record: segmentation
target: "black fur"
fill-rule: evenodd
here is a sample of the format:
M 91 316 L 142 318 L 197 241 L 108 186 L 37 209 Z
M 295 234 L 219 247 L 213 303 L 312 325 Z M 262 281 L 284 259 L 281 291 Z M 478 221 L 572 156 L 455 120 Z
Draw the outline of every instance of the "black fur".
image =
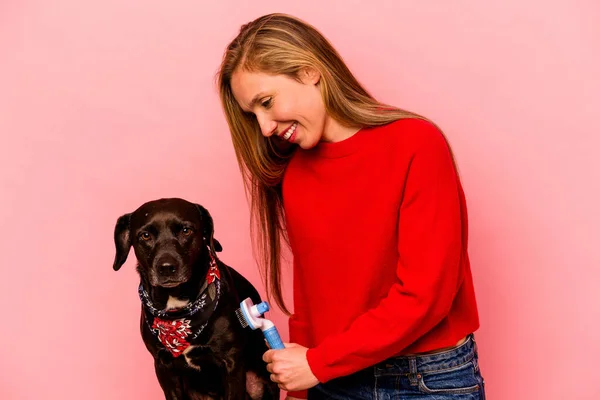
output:
M 204 281 L 209 266 L 211 250 L 221 272 L 221 295 L 217 308 L 200 336 L 189 343 L 195 347 L 184 356 L 173 357 L 149 329 L 142 311 L 140 328 L 144 343 L 154 358 L 156 374 L 167 400 L 218 399 L 238 400 L 250 398 L 246 390 L 246 377 L 255 375 L 254 385 L 264 388 L 261 399 L 279 399 L 279 389 L 271 380 L 262 357 L 267 348 L 260 330 L 253 331 L 249 328 L 242 328 L 235 314 L 241 300 L 250 297 L 255 304 L 261 302 L 260 296 L 252 284 L 236 271 L 219 260 L 214 253 L 222 250 L 221 244 L 213 237 L 213 221 L 209 212 L 201 205 L 175 198 L 157 200 L 146 203 L 133 212 L 119 217 L 115 227 L 114 236 L 116 251 L 113 267 L 117 271 L 124 264 L 132 246 L 138 262 L 137 269 L 143 286 L 155 305 L 165 308 L 170 295 L 183 300 L 195 300 Z

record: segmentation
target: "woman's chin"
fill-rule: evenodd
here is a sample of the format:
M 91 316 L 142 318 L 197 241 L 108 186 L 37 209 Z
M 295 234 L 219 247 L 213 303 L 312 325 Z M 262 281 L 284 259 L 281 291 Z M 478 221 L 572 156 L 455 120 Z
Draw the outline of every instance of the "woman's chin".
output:
M 296 144 L 301 148 L 305 150 L 308 150 L 316 146 L 320 143 L 320 140 L 305 140 L 299 139 L 301 140 L 296 140 Z

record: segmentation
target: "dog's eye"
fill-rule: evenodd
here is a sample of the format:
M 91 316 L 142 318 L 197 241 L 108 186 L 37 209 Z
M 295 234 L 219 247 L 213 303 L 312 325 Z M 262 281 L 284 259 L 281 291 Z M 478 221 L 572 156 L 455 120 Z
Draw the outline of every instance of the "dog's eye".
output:
M 192 234 L 192 229 L 187 227 L 183 227 L 185 228 L 182 228 L 182 233 L 184 236 L 188 236 Z
M 148 241 L 151 237 L 151 235 L 147 232 L 143 232 L 139 234 L 140 241 L 141 240 Z

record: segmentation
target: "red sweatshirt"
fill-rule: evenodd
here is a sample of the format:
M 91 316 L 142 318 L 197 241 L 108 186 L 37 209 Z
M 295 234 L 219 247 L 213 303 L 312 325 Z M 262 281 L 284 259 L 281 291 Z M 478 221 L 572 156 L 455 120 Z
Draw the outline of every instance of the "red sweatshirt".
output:
M 419 120 L 400 120 L 382 127 L 364 128 L 348 139 L 335 143 L 319 143 L 314 149 L 297 151 L 288 166 L 283 181 L 283 196 L 287 227 L 293 255 L 294 279 L 294 313 L 289 321 L 290 341 L 308 347 L 307 358 L 313 374 L 322 382 L 352 373 L 396 355 L 428 351 L 452 345 L 479 327 L 477 307 L 467 251 L 467 214 L 464 194 L 445 139 L 432 124 Z M 288 393 L 296 397 L 306 397 L 306 391 Z

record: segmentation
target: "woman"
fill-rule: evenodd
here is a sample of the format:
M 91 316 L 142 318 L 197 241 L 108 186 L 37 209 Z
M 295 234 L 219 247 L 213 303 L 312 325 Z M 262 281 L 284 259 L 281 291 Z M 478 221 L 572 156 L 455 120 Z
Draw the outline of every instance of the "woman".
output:
M 477 350 L 472 333 L 480 326 L 467 251 L 467 219 L 465 199 L 449 146 L 440 130 L 424 117 L 378 102 L 360 85 L 331 44 L 311 25 L 288 15 L 270 13 L 245 25 L 227 48 L 218 76 L 222 103 L 251 204 L 254 232 L 269 292 L 283 311 L 290 314 L 282 298 L 280 254 L 283 240 L 289 243 L 293 255 L 294 311 L 289 320 L 290 340 L 285 349 L 268 351 L 263 355 L 272 379 L 288 392 L 288 399 L 303 398 L 359 399 L 409 395 L 416 399 L 484 399 L 483 381 L 478 366 Z

